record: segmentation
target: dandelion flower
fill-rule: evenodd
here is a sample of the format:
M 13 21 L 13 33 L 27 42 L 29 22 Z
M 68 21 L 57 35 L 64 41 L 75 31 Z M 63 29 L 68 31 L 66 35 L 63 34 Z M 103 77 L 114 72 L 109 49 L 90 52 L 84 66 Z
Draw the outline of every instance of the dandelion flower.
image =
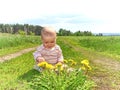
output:
M 83 65 L 81 68 L 82 70 L 86 70 L 86 69 Z
M 69 62 L 67 60 L 63 60 L 65 61 L 63 62 L 67 64 Z
M 88 66 L 88 70 L 92 70 L 91 66 Z
M 75 61 L 71 59 L 68 61 L 71 62 L 71 63 Z
M 60 62 L 56 64 L 55 67 L 57 71 L 60 71 L 58 70 L 63 71 L 62 62 L 61 64 Z
M 39 67 L 44 67 L 45 68 L 46 67 L 48 63 L 44 61 L 38 64 Z
M 56 67 L 52 66 L 54 65 L 48 64 L 46 66 L 47 69 L 54 69 Z
M 63 71 L 63 67 L 60 67 L 60 71 Z
M 74 61 L 70 64 L 73 66 L 77 64 L 78 63 Z
M 81 61 L 81 64 L 83 64 L 87 66 L 89 65 L 89 61 L 88 60 L 85 60 Z
M 62 62 L 61 64 L 60 62 L 55 65 L 57 67 L 61 67 L 62 66 Z

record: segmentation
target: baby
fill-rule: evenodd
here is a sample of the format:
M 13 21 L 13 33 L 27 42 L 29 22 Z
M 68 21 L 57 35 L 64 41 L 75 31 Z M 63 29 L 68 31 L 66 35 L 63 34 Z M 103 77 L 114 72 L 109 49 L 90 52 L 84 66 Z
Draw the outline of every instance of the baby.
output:
M 40 45 L 34 53 L 33 53 L 36 64 L 34 68 L 38 70 L 40 69 L 37 67 L 37 64 L 42 62 L 45 61 L 50 64 L 54 65 L 60 62 L 61 63 L 63 63 L 63 56 L 62 51 L 59 45 L 56 44 L 56 37 L 57 37 L 55 29 L 51 27 L 43 27 L 43 29 L 41 31 L 41 35 L 42 45 Z

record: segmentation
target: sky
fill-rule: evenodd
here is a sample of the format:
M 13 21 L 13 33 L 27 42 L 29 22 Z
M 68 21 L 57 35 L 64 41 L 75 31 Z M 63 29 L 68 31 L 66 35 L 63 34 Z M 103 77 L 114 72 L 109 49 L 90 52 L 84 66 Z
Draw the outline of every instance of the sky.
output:
M 118 0 L 0 0 L 0 23 L 7 24 L 17 24 L 15 23 L 22 24 L 28 24 L 44 26 L 51 26 L 55 28 L 57 32 L 60 28 L 61 28 L 75 32 L 79 30 L 82 31 L 90 31 L 93 33 L 120 33 L 120 1 Z

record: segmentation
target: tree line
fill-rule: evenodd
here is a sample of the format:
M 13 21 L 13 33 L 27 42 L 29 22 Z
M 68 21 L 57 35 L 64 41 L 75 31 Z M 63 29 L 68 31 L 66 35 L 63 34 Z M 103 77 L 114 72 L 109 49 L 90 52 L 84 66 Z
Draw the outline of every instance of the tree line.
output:
M 19 34 L 26 35 L 39 35 L 42 33 L 40 33 L 43 27 L 39 25 L 35 25 L 23 24 L 0 24 L 0 32 L 3 33 Z M 94 34 L 92 32 L 88 31 L 81 31 L 79 30 L 75 32 L 74 33 L 69 30 L 67 30 L 62 28 L 61 27 L 57 33 L 58 36 L 93 36 Z

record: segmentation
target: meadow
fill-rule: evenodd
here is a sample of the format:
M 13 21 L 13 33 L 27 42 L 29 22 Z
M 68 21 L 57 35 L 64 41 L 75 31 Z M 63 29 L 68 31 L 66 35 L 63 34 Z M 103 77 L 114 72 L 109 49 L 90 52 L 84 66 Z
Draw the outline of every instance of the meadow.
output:
M 86 49 L 98 52 L 107 56 L 115 58 L 119 60 L 120 58 L 120 51 L 119 53 L 120 49 L 120 36 L 85 36 L 81 37 L 64 37 L 66 38 L 62 37 L 65 39 L 68 41 L 69 41 L 69 43 L 74 45 L 76 46 L 80 46 L 86 48 Z
M 84 75 L 84 73 L 80 71 L 79 74 L 79 76 L 76 76 L 76 74 L 71 73 L 69 76 L 63 72 L 62 77 L 53 73 L 50 72 L 50 75 L 48 72 L 44 74 L 42 74 L 38 72 L 33 69 L 34 61 L 32 53 L 35 51 L 31 51 L 31 52 L 24 54 L 16 58 L 10 60 L 3 63 L 0 63 L 0 90 L 44 90 L 50 90 L 51 88 L 54 90 L 92 90 L 92 86 L 93 88 L 95 85 L 94 81 L 92 81 L 89 77 L 89 73 L 88 75 Z M 64 58 L 67 60 L 71 59 L 78 63 L 74 68 L 78 68 L 82 65 L 81 64 L 80 62 L 85 59 L 88 60 L 89 60 L 89 58 L 82 54 L 80 50 L 76 50 L 76 49 L 72 47 L 81 47 L 110 56 L 114 58 L 120 58 L 119 52 L 120 48 L 120 42 L 119 44 L 120 37 L 111 37 L 113 36 L 105 37 L 81 37 L 67 36 L 69 37 L 64 36 L 60 36 L 57 38 L 57 42 L 61 47 L 63 51 Z M 0 55 L 2 56 L 11 53 L 16 52 L 20 50 L 25 48 L 37 46 L 41 43 L 40 41 L 40 37 L 38 36 L 30 36 L 10 35 L 0 35 Z M 42 84 L 43 88 L 40 87 L 38 87 L 42 85 L 40 83 L 45 83 L 43 84 Z M 41 81 L 40 82 L 41 77 L 45 79 Z M 52 81 L 48 83 L 48 80 L 50 80 Z M 94 71 L 94 66 L 92 66 L 92 67 Z M 54 78 L 52 75 L 54 74 Z
M 17 35 L 4 34 L 0 34 L 0 56 L 1 56 L 12 53 L 19 51 L 23 49 L 35 46 L 39 44 L 40 44 L 40 40 L 39 37 L 31 36 L 23 36 L 19 35 L 15 34 Z

